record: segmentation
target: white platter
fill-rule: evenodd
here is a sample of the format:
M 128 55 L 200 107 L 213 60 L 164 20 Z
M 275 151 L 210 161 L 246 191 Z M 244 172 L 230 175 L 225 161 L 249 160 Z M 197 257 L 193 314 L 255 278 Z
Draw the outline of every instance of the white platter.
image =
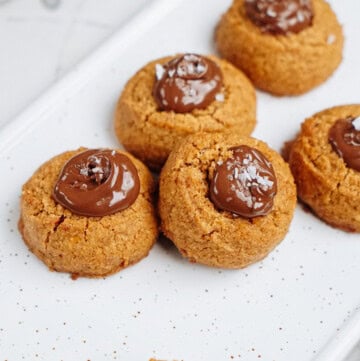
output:
M 0 360 L 105 360 L 140 361 L 155 357 L 168 360 L 205 361 L 235 360 L 298 361 L 342 361 L 360 336 L 359 290 L 360 266 L 360 236 L 332 229 L 298 206 L 289 234 L 284 241 L 265 260 L 246 269 L 237 271 L 219 270 L 191 264 L 184 260 L 169 243 L 157 243 L 147 258 L 138 264 L 106 279 L 79 279 L 73 282 L 68 275 L 51 272 L 25 247 L 17 230 L 18 206 L 21 186 L 41 163 L 62 151 L 79 147 L 114 147 L 119 146 L 112 130 L 112 119 L 116 100 L 127 79 L 146 62 L 160 56 L 186 51 L 209 53 L 215 52 L 212 35 L 220 15 L 230 5 L 230 0 L 158 0 L 152 2 L 133 20 L 121 28 L 115 36 L 50 90 L 0 133 L 0 160 L 2 165 L 0 207 Z M 279 150 L 284 142 L 296 133 L 302 120 L 317 111 L 334 105 L 359 102 L 360 60 L 359 23 L 360 2 L 353 0 L 342 2 L 332 0 L 332 5 L 344 26 L 347 41 L 342 65 L 332 78 L 322 86 L 301 97 L 277 98 L 258 92 L 258 125 L 254 134 Z

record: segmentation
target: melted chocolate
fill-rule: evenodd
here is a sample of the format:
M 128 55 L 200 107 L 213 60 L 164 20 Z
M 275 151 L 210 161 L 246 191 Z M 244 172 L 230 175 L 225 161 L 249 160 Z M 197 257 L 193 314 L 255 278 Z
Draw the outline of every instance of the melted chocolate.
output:
M 357 171 L 360 171 L 360 118 L 355 118 L 350 116 L 345 119 L 340 119 L 336 121 L 329 131 L 329 141 L 332 147 L 337 154 L 343 159 L 347 166 Z
M 298 33 L 304 29 L 312 25 L 313 15 L 313 10 L 311 0 L 245 0 L 245 6 L 247 15 L 251 21 L 261 29 L 261 31 L 277 35 L 285 35 L 289 33 Z
M 220 69 L 216 63 L 209 59 L 195 54 L 186 54 L 177 57 L 162 66 L 158 64 L 156 66 L 157 79 L 154 84 L 153 94 L 158 106 L 161 110 L 172 111 L 179 113 L 183 113 L 190 112 L 194 109 L 201 109 L 205 108 L 216 99 L 216 95 L 221 91 L 222 85 L 222 74 Z
M 272 165 L 261 152 L 248 146 L 243 145 L 232 148 L 233 156 L 227 159 L 223 162 L 219 162 L 215 170 L 214 176 L 210 185 L 210 198 L 217 208 L 228 211 L 246 218 L 251 218 L 268 214 L 271 210 L 273 206 L 273 199 L 277 192 L 277 180 Z
M 75 214 L 86 216 L 102 216 L 109 215 L 127 208 L 136 201 L 140 188 L 140 183 L 137 171 L 134 165 L 128 157 L 113 150 L 106 150 L 96 149 L 94 150 L 88 150 L 76 155 L 65 164 L 58 179 L 53 191 L 53 198 L 64 207 L 68 209 Z

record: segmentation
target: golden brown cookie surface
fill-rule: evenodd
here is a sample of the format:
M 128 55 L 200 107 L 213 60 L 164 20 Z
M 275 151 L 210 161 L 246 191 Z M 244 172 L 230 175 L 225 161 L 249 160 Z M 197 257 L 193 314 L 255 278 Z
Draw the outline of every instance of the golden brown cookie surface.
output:
M 311 25 L 297 34 L 277 35 L 265 33 L 247 17 L 243 0 L 234 0 L 233 4 L 221 19 L 216 30 L 216 43 L 220 53 L 229 61 L 244 71 L 252 81 L 256 87 L 277 95 L 294 95 L 301 94 L 324 82 L 334 71 L 340 63 L 342 58 L 343 38 L 342 29 L 328 3 L 323 0 L 312 0 L 314 17 Z
M 150 173 L 142 163 L 127 153 L 116 151 L 129 157 L 137 169 L 140 181 L 140 191 L 136 200 L 129 208 L 111 215 L 100 217 L 89 217 L 76 215 L 55 202 L 52 197 L 53 189 L 60 172 L 67 161 L 75 155 L 83 151 L 84 149 L 65 152 L 51 159 L 42 165 L 24 185 L 21 198 L 21 215 L 19 223 L 19 228 L 25 242 L 33 253 L 37 256 L 52 270 L 63 272 L 68 272 L 76 276 L 97 277 L 109 275 L 138 261 L 147 255 L 156 239 L 158 232 L 155 211 L 153 205 L 152 194 L 154 190 L 154 182 Z
M 232 130 L 244 135 L 249 135 L 255 126 L 256 110 L 256 101 L 254 88 L 245 75 L 226 61 L 210 56 L 213 61 L 221 68 L 223 75 L 223 100 L 216 100 L 204 109 L 195 109 L 188 113 L 176 113 L 172 111 L 159 111 L 152 93 L 155 76 L 155 64 L 166 64 L 172 57 L 162 58 L 149 63 L 135 74 L 129 81 L 125 87 L 118 102 L 115 117 L 115 131 L 118 138 L 126 149 L 143 161 L 153 169 L 160 169 L 177 141 L 188 135 L 199 131 L 212 132 Z
M 241 137 L 235 134 L 210 134 L 200 133 L 188 137 L 178 145 L 170 155 L 162 171 L 160 178 L 159 210 L 164 234 L 173 241 L 183 255 L 191 261 L 217 267 L 232 268 L 239 268 L 244 267 L 265 257 L 284 237 L 287 232 L 293 213 L 296 201 L 296 193 L 293 178 L 287 165 L 278 154 L 261 141 L 247 137 Z M 230 148 L 245 144 L 260 151 L 271 163 L 276 174 L 278 191 L 274 199 L 274 206 L 268 215 L 250 219 L 241 217 L 235 217 L 230 212 L 218 210 L 209 197 L 209 186 L 217 163 L 232 154 Z
M 290 152 L 289 163 L 297 185 L 298 196 L 315 211 L 317 215 L 329 224 L 347 231 L 360 232 L 360 172 L 348 167 L 344 161 L 335 151 L 329 141 L 329 131 L 338 119 L 344 119 L 349 116 L 360 117 L 360 105 L 348 105 L 331 108 L 318 113 L 308 119 L 302 124 L 301 131 L 292 146 Z

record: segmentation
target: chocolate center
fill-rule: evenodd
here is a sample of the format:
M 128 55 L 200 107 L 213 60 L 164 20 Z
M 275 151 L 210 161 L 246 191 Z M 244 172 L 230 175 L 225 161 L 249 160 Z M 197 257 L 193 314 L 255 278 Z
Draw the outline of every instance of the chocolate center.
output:
M 273 206 L 273 199 L 277 192 L 277 180 L 272 165 L 261 152 L 248 146 L 243 145 L 232 148 L 233 156 L 227 159 L 223 162 L 219 162 L 215 170 L 214 176 L 210 185 L 210 198 L 217 208 L 248 218 L 263 216 L 269 213 Z
M 335 152 L 343 159 L 347 166 L 357 171 L 360 171 L 360 118 L 355 118 L 350 116 L 344 119 L 338 119 L 330 129 L 328 138 L 331 145 Z
M 156 65 L 156 73 L 157 79 L 154 84 L 153 93 L 155 99 L 158 106 L 161 110 L 172 111 L 179 113 L 183 113 L 190 112 L 194 109 L 202 109 L 206 107 L 215 100 L 217 94 L 221 91 L 222 85 L 222 74 L 220 68 L 210 59 L 194 54 L 187 54 L 176 57 L 161 67 L 160 63 Z
M 140 188 L 140 183 L 137 171 L 134 165 L 128 157 L 113 150 L 97 150 L 88 150 L 76 155 L 65 164 L 55 185 L 53 192 L 53 199 L 75 214 L 87 216 L 105 216 L 126 209 L 136 201 Z
M 313 15 L 313 10 L 311 0 L 245 0 L 245 7 L 247 15 L 251 21 L 261 29 L 261 31 L 277 35 L 285 35 L 289 33 L 298 33 L 304 29 L 312 25 Z

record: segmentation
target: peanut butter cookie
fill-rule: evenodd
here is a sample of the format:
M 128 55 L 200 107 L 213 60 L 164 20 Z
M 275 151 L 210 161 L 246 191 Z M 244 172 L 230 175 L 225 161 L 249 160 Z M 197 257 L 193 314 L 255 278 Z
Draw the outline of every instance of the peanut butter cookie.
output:
M 37 256 L 52 270 L 70 273 L 74 276 L 98 277 L 109 275 L 138 261 L 147 255 L 157 237 L 158 231 L 152 196 L 154 189 L 154 182 L 150 172 L 141 162 L 125 152 L 105 149 L 89 150 L 82 148 L 75 151 L 68 151 L 51 159 L 41 166 L 25 184 L 22 190 L 19 228 L 25 242 L 33 253 Z
M 343 36 L 341 27 L 334 13 L 327 2 L 322 0 L 234 0 L 232 5 L 221 19 L 216 30 L 216 43 L 220 53 L 228 60 L 247 74 L 256 87 L 277 95 L 295 95 L 304 93 L 325 81 L 335 70 L 342 61 Z
M 177 141 L 197 131 L 214 132 L 231 130 L 239 134 L 248 135 L 252 132 L 256 122 L 256 100 L 254 88 L 245 75 L 230 64 L 213 56 L 205 57 L 194 54 L 187 54 L 174 57 L 167 57 L 153 61 L 137 72 L 128 82 L 118 102 L 115 117 L 115 130 L 118 138 L 127 150 L 143 161 L 154 170 L 159 170 Z
M 294 181 L 288 166 L 278 154 L 261 141 L 248 137 L 242 137 L 236 134 L 224 133 L 211 134 L 199 133 L 190 136 L 178 144 L 170 155 L 160 175 L 159 209 L 161 220 L 161 228 L 165 235 L 173 241 L 181 253 L 191 261 L 217 267 L 230 268 L 242 268 L 265 257 L 284 237 L 288 230 L 293 214 L 296 202 L 296 191 Z
M 295 179 L 299 198 L 311 207 L 317 215 L 329 224 L 347 231 L 360 232 L 360 116 L 360 105 L 347 105 L 336 107 L 322 111 L 309 118 L 302 124 L 301 131 L 292 145 L 289 156 L 289 164 Z

